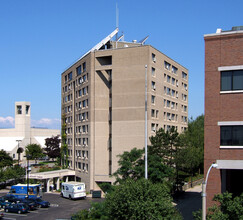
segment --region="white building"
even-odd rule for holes
[[[25,147],[29,144],[39,144],[43,149],[45,146],[45,139],[53,136],[60,135],[60,130],[49,129],[37,128],[31,128],[30,124],[31,118],[31,107],[30,102],[15,102],[15,128],[5,129],[0,129],[0,150],[4,150],[8,153],[14,158],[12,159],[18,159],[17,150],[21,146],[25,151]],[[24,153],[23,152],[20,156],[20,160],[22,160],[24,155]]]

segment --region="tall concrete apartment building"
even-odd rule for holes
[[[217,169],[212,169],[209,175],[207,186],[207,208],[213,205],[212,199],[215,194],[221,193],[227,191],[237,195],[243,192],[242,188],[243,184],[243,97],[243,26],[239,27],[233,27],[232,30],[226,31],[219,29],[213,34],[208,34],[204,36],[205,42],[205,138],[204,161],[205,174],[212,163],[218,164]]]
[[[121,37],[111,40],[116,36],[118,28],[62,73],[62,113],[66,127],[68,151],[69,168],[76,171],[76,178],[87,184],[88,190],[97,189],[97,182],[112,182],[114,179],[109,176],[116,171],[118,167],[118,155],[135,147],[140,148],[144,148],[145,132],[145,71],[147,71],[148,127],[148,136],[155,135],[156,130],[160,128],[169,129],[174,125],[180,132],[187,128],[188,110],[188,70],[184,67],[151,46],[143,43],[147,40],[128,42],[121,41]]]

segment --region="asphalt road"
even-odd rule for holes
[[[100,202],[104,201],[104,199],[94,198],[96,199],[90,198],[88,198],[80,200],[70,200],[65,198],[61,198],[59,194],[49,193],[44,193],[43,198],[43,200],[49,201],[51,205],[50,206],[49,208],[39,208],[26,214],[7,213],[3,213],[5,214],[4,220],[46,220],[67,219],[71,220],[71,215],[83,209],[89,209],[91,205],[91,202]],[[0,196],[5,195],[4,193],[0,193]]]
[[[174,201],[177,204],[176,207],[182,215],[184,220],[193,220],[193,217],[192,212],[197,211],[202,208],[202,200],[201,195],[202,187],[203,186],[200,185],[196,186],[187,190],[176,198]]]

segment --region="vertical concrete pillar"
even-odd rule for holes
[[[68,176],[66,176],[66,181],[64,182],[68,182]]]
[[[56,190],[59,190],[60,188],[60,179],[61,178],[57,177],[56,182]]]
[[[50,190],[50,179],[47,179],[46,182],[47,183],[46,186],[47,187],[46,192],[48,193]]]

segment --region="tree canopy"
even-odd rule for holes
[[[60,155],[60,141],[61,143],[60,135],[56,135],[58,136],[53,136],[50,138],[46,138],[45,141],[46,148],[43,150],[45,150],[47,155],[48,155],[48,157],[52,158],[52,159],[60,157],[61,153]]]
[[[40,145],[36,144],[30,144],[26,146],[26,156],[29,156],[29,159],[34,159],[35,161],[39,158],[43,156],[43,151]]]
[[[145,177],[145,170],[144,163],[145,165],[144,154],[144,149],[141,149],[133,148],[130,152],[126,151],[122,154],[117,156],[120,158],[118,162],[119,166],[118,170],[112,175],[116,177],[116,182],[114,183],[122,183],[130,179],[135,180],[137,180]],[[155,155],[150,155],[148,158],[148,175],[150,180],[154,183],[163,182],[174,175],[173,169],[171,168],[167,165],[163,163],[163,159],[159,156],[154,154]]]
[[[106,199],[103,203],[92,205],[91,211],[82,211],[77,215],[72,217],[75,219],[115,219],[128,220],[132,219],[136,220],[145,219],[157,219],[174,219],[172,220],[182,219],[180,215],[175,208],[172,203],[172,199],[169,193],[169,190],[165,184],[158,183],[154,184],[150,181],[143,178],[136,181],[130,179],[119,185],[115,187],[114,191],[108,194],[107,195]]]
[[[13,164],[13,160],[11,156],[5,151],[3,150],[4,149],[0,150],[0,168],[5,168],[3,167],[12,166]]]
[[[200,170],[201,174],[203,172],[204,144],[204,115],[200,115],[202,116],[198,116],[195,120],[191,119],[190,119],[188,124],[188,128],[185,132],[180,135],[181,147],[182,145],[183,149],[180,154],[180,158],[182,167],[181,168],[185,171],[189,172],[192,175],[199,170]]]
[[[239,220],[243,219],[243,193],[239,196],[233,197],[232,193],[224,192],[225,193],[215,195],[213,199],[213,200],[217,202],[217,206],[216,204],[208,209],[207,215],[206,218],[208,220],[231,220],[231,219],[235,220]],[[197,220],[201,220],[202,216],[202,210],[198,210],[200,211],[193,212],[194,219]]]

